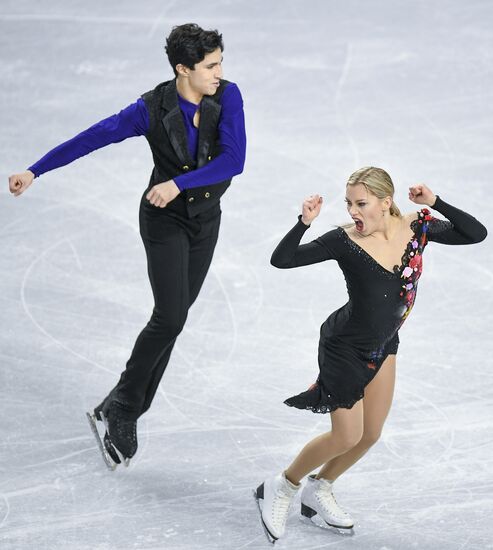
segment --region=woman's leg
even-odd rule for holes
[[[328,461],[316,476],[333,481],[360,459],[379,438],[392,403],[395,381],[395,373],[396,355],[388,355],[376,376],[368,385],[365,390],[365,395],[362,400],[363,418],[363,434],[360,441],[352,448]]]
[[[363,434],[363,403],[361,399],[350,409],[340,408],[331,413],[332,431],[321,435],[309,442],[302,450],[285,472],[286,478],[292,483],[296,485],[300,482],[303,477],[307,475],[315,469],[329,460],[348,451],[358,444]]]

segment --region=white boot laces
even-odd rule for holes
[[[273,513],[273,519],[275,524],[279,527],[284,526],[287,520],[288,514],[292,499],[292,494],[281,487],[276,494],[274,498]]]
[[[322,505],[329,513],[342,517],[346,517],[347,513],[340,508],[333,494],[332,489],[332,484],[328,481],[320,478],[320,484],[319,488],[317,492],[319,501]]]

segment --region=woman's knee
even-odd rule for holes
[[[336,445],[339,449],[340,453],[345,453],[357,445],[362,437],[364,429],[364,418],[362,404],[362,399],[350,409],[339,408],[331,414],[332,428],[332,436]]]
[[[363,435],[363,431],[358,429],[353,429],[355,430],[341,432],[341,431],[336,432],[332,432],[333,437],[336,442],[340,452],[344,453],[350,450],[360,443]]]
[[[372,428],[365,428],[362,435],[360,443],[368,448],[374,445],[380,439],[381,433],[381,429],[377,428],[378,429]]]

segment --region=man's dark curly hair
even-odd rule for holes
[[[223,52],[224,48],[222,35],[216,30],[205,31],[196,24],[190,23],[177,26],[175,26],[166,40],[165,50],[172,68],[177,76],[176,65],[181,64],[193,70],[195,65],[203,60],[206,54],[213,52],[219,47]]]

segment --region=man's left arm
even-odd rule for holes
[[[218,127],[221,152],[217,157],[198,169],[177,176],[166,182],[160,183],[151,188],[146,197],[149,202],[155,206],[163,208],[181,192],[187,189],[216,184],[229,179],[243,171],[246,151],[246,141],[245,126],[242,96],[236,84],[232,83],[224,90],[221,100],[221,112]]]
[[[180,190],[216,184],[241,173],[244,167],[246,151],[246,140],[245,125],[242,96],[236,84],[232,83],[224,90],[221,100],[221,112],[218,127],[221,152],[217,157],[205,165],[193,171],[174,177],[174,181]]]

